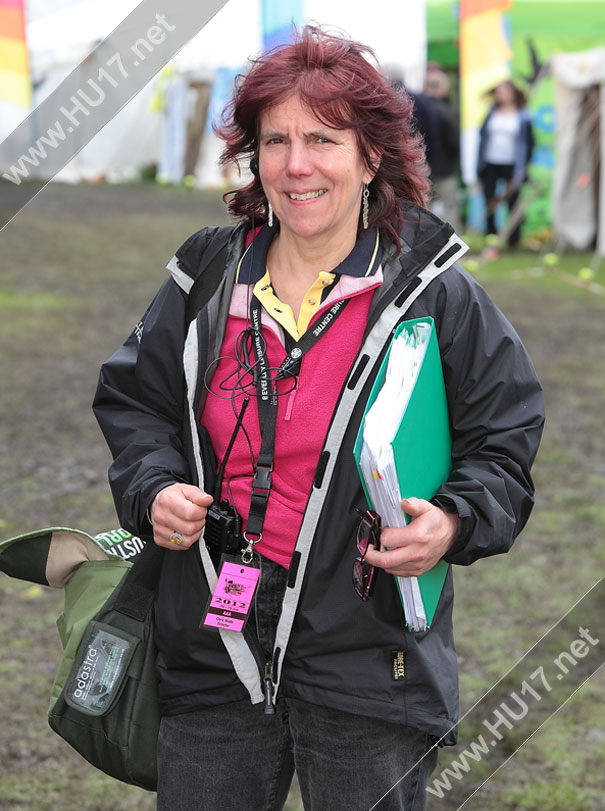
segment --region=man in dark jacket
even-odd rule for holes
[[[434,203],[440,203],[443,210],[439,211],[435,206],[435,211],[454,227],[459,234],[461,229],[460,207],[458,197],[458,185],[457,174],[460,148],[459,143],[460,136],[457,117],[448,101],[449,87],[449,76],[437,66],[433,65],[428,68],[425,89],[425,97],[435,120],[434,133],[431,152],[428,157],[431,171],[431,180]]]

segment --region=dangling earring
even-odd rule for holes
[[[268,216],[267,223],[269,227],[273,227],[273,211],[272,206],[270,202],[268,202]]]
[[[370,192],[367,184],[364,184],[363,188],[362,197],[362,216],[363,228],[367,230],[368,226],[369,203],[368,203]]]

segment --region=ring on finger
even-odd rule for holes
[[[169,541],[173,544],[179,546],[183,545],[184,541],[183,535],[179,531],[174,530],[170,536]]]

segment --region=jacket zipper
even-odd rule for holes
[[[287,402],[285,415],[284,416],[284,421],[290,421],[291,417],[294,401],[297,391],[298,385],[298,379],[296,379],[296,383],[289,395]]]
[[[248,644],[249,648],[253,655],[258,667],[263,687],[265,699],[264,714],[269,715],[275,714],[274,691],[275,687],[274,682],[273,658],[265,662],[264,655],[256,638],[251,630],[247,628],[244,631],[244,638]]]
[[[272,660],[270,660],[265,663],[264,676],[264,690],[265,698],[264,715],[271,715],[275,714],[274,695],[273,666]]]

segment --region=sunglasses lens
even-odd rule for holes
[[[367,600],[370,594],[373,581],[375,568],[360,559],[355,559],[353,569],[353,582],[354,588],[358,596],[363,600]]]
[[[355,591],[360,598],[365,601],[369,598],[374,579],[375,567],[363,561],[370,544],[378,548],[380,547],[380,517],[375,513],[368,510],[361,518],[358,526],[356,542],[360,557],[354,559],[352,578]]]
[[[380,518],[376,515],[368,511],[361,519],[358,527],[357,538],[357,545],[359,552],[362,557],[366,554],[369,544],[379,547],[380,523]]]
[[[357,547],[359,552],[362,557],[366,555],[370,541],[370,534],[366,524],[361,524],[357,537]]]
[[[364,566],[363,562],[359,560],[355,560],[353,568],[353,582],[354,588],[357,594],[363,599],[364,597]]]

